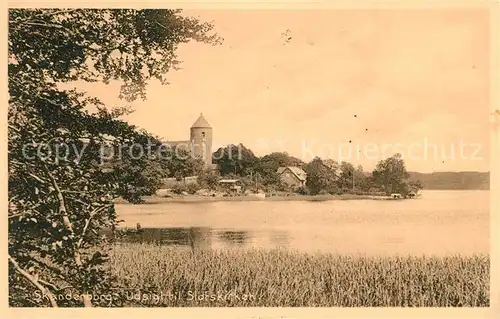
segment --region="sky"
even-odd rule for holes
[[[201,21],[213,22],[216,32],[225,39],[222,45],[216,46],[193,42],[179,46],[178,54],[182,69],[168,74],[169,85],[163,86],[156,82],[149,83],[146,100],[132,103],[135,112],[124,118],[129,122],[168,140],[185,140],[189,138],[189,128],[202,112],[213,128],[214,150],[223,145],[242,143],[260,156],[276,151],[283,151],[307,161],[316,156],[348,161],[371,171],[378,161],[399,152],[405,160],[408,170],[424,172],[441,171],[489,171],[489,81],[489,28],[487,11],[476,9],[399,10],[185,10],[183,14],[198,17]],[[84,85],[87,90],[109,104],[118,105],[119,86],[98,84]]]

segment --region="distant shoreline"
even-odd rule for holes
[[[182,195],[174,197],[164,197],[156,195],[144,197],[144,204],[178,203],[194,203],[217,202],[229,202],[233,201],[237,202],[246,201],[259,201],[263,202],[268,201],[322,201],[345,200],[395,200],[388,196],[359,195],[353,194],[344,194],[340,195],[296,195],[286,196],[280,195],[261,198],[250,195],[246,195],[222,197],[214,197],[191,195]],[[115,204],[128,204],[128,202],[122,199],[115,200]]]
[[[263,202],[268,201],[308,201],[315,202],[342,200],[406,200],[404,199],[394,199],[388,196],[372,195],[359,195],[353,194],[331,195],[303,195],[295,194],[289,196],[279,195],[260,198],[250,195],[243,195],[223,197],[214,197],[195,195],[177,195],[173,197],[166,197],[158,195],[144,196],[144,204],[180,203],[196,203],[219,202],[230,202],[259,201]],[[488,191],[490,190],[478,189],[470,190],[452,189],[425,189],[421,191]],[[115,204],[132,204],[121,198],[114,200]],[[423,193],[419,193],[416,199],[419,199]],[[411,200],[409,197],[407,200]]]

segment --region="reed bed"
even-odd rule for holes
[[[121,279],[122,293],[126,294],[127,306],[189,306],[213,306],[217,307],[234,306],[257,306],[363,307],[489,307],[489,256],[411,257],[376,257],[323,254],[308,254],[282,250],[238,250],[216,251],[210,250],[192,251],[145,244],[124,244],[116,247],[111,257],[113,270]]]

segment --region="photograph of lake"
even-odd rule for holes
[[[8,106],[6,110],[7,156],[8,310],[45,308],[113,308],[119,310],[142,308],[167,316],[188,307],[205,314],[215,308],[281,310],[289,309],[416,308],[476,308],[486,314],[496,302],[494,286],[494,193],[498,188],[493,167],[500,117],[491,93],[498,85],[491,76],[500,56],[493,54],[493,6],[483,2],[468,6],[407,7],[375,1],[364,7],[256,3],[256,8],[227,1],[211,5],[198,3],[171,8],[167,2],[128,8],[57,7],[10,5],[8,12]]]
[[[341,200],[337,201],[272,201],[150,204],[137,206],[116,204],[118,218],[124,220],[123,227],[135,228],[140,222],[142,232],[130,234],[126,241],[138,243],[152,243],[167,247],[171,246],[182,249],[192,245],[214,249],[253,248],[269,250],[283,248],[309,253],[321,252],[330,253],[380,255],[394,256],[407,254],[437,256],[489,254],[489,191],[456,191],[428,190],[422,192],[422,197],[414,200],[402,201]]]

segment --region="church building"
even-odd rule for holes
[[[211,126],[203,115],[203,113],[201,113],[197,120],[193,124],[190,129],[190,140],[186,141],[170,141],[164,142],[165,145],[169,145],[173,148],[182,148],[188,151],[193,157],[202,159],[201,160],[205,163],[205,167],[213,169],[215,167],[212,163],[212,148],[213,130]]]

